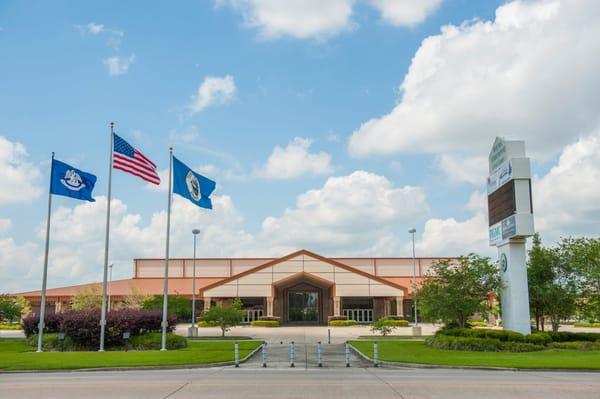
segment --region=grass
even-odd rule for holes
[[[190,341],[187,348],[162,352],[158,351],[102,352],[52,352],[36,353],[34,348],[26,344],[25,339],[0,339],[0,371],[33,370],[50,370],[96,368],[118,367],[159,366],[190,365],[198,365],[231,361],[234,361],[234,342],[198,342]],[[239,343],[239,354],[241,360],[260,345],[261,341],[244,341]]]
[[[215,341],[224,340],[228,341],[231,340],[253,340],[254,338],[246,336],[223,336],[225,337],[218,335],[220,336],[207,336],[187,337],[187,339],[192,341],[199,340],[211,340]]]
[[[377,341],[382,340],[417,340],[421,341],[430,336],[423,336],[401,335],[390,335],[386,336],[376,335],[363,335],[358,337],[358,339],[364,340],[368,340],[372,341],[377,340]]]
[[[536,352],[515,353],[499,352],[475,352],[443,350],[428,347],[423,342],[405,341],[388,341],[378,342],[379,360],[383,361],[422,364],[437,365],[472,366],[519,368],[528,369],[534,368],[545,369],[595,369],[600,370],[600,351],[586,351],[553,349]],[[352,345],[368,357],[373,358],[373,341],[350,341]]]

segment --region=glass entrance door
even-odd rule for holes
[[[288,294],[288,320],[291,322],[318,322],[319,318],[319,303],[318,292],[304,291],[290,291]]]

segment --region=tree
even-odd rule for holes
[[[96,285],[92,285],[81,289],[77,292],[71,300],[71,308],[75,310],[83,310],[100,309],[102,305],[102,298],[100,290],[100,287]]]
[[[371,329],[371,331],[375,333],[379,333],[380,335],[385,336],[389,335],[396,327],[396,325],[394,325],[394,321],[384,318],[380,318],[372,324]]]
[[[530,308],[535,319],[537,330],[544,331],[544,317],[548,308],[549,294],[549,290],[555,275],[554,270],[559,259],[556,252],[546,248],[541,245],[541,238],[537,232],[533,238],[533,244],[532,248],[529,252],[529,258],[527,266]]]
[[[578,304],[582,316],[591,321],[595,321],[600,320],[600,238],[568,238],[562,240],[559,244],[559,249],[561,256],[567,267],[571,269],[576,276],[576,281],[580,300]]]
[[[481,312],[486,305],[489,294],[498,290],[501,285],[498,267],[490,263],[490,259],[473,254],[461,257],[457,260],[441,260],[434,263],[427,278],[417,293],[417,298],[420,304],[420,309],[424,317],[436,320],[441,320],[446,324],[456,323],[459,327],[464,328],[468,319],[477,312]]]
[[[537,329],[544,330],[544,321],[546,317],[550,319],[553,331],[558,331],[560,322],[569,319],[575,312],[580,289],[579,284],[580,279],[568,254],[572,247],[564,242],[555,248],[546,248],[542,246],[540,236],[536,234],[533,241],[533,246],[529,253],[528,270],[529,302],[535,318]]]
[[[148,300],[153,298],[151,295],[144,293],[142,289],[133,285],[130,285],[130,295],[125,296],[121,306],[121,308],[138,310],[143,308],[143,304]]]
[[[242,303],[240,299],[236,298],[231,305],[217,306],[212,307],[208,310],[203,312],[201,318],[204,321],[218,325],[222,331],[222,336],[233,327],[241,323],[244,313],[241,309]]]
[[[183,296],[178,295],[168,296],[168,314],[175,316],[179,320],[189,320],[191,317],[191,301]],[[163,295],[156,295],[154,296],[148,296],[142,303],[142,309],[153,310],[162,310],[163,306]]]
[[[22,305],[18,301],[13,298],[8,296],[8,294],[0,295],[0,322],[4,322],[11,323],[16,321],[20,319],[22,310]]]

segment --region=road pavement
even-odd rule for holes
[[[226,367],[202,369],[115,371],[0,374],[0,398],[19,398],[24,399],[83,398],[90,399],[103,398],[158,399],[175,398],[180,399],[195,398],[342,398],[346,399],[363,398],[415,398],[476,399],[539,398],[596,399],[600,397],[600,374],[575,372],[530,372],[430,369],[408,369],[343,368],[308,369],[302,368],[286,369],[242,367],[238,368]]]

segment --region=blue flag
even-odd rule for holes
[[[92,192],[97,179],[95,175],[81,171],[63,162],[53,159],[51,171],[51,185],[50,190],[51,194],[60,195],[82,200],[86,200],[92,202],[96,201],[92,196]]]
[[[173,192],[176,193],[189,200],[198,206],[203,208],[212,209],[212,200],[209,198],[216,186],[215,182],[193,171],[186,165],[173,156]]]

